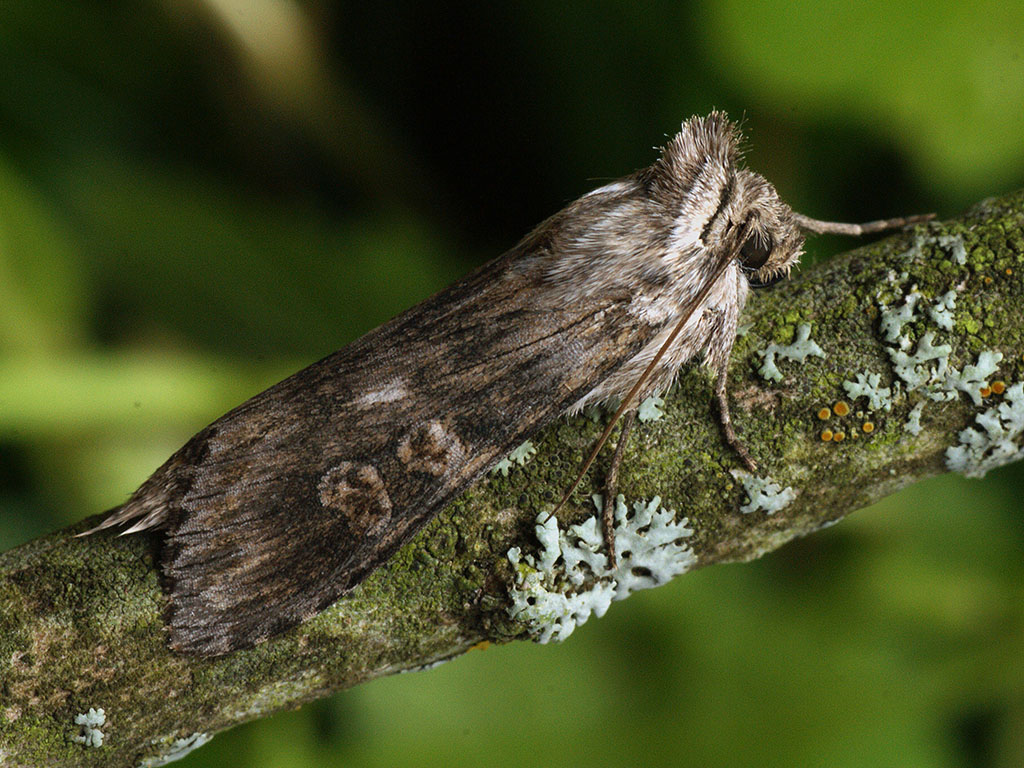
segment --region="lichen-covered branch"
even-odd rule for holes
[[[90,520],[0,555],[0,766],[157,766],[199,745],[217,731],[371,679],[449,659],[483,640],[560,639],[613,600],[696,567],[756,557],[924,477],[952,469],[973,476],[1022,456],[1024,437],[1024,326],[1019,322],[1024,290],[1024,192],[981,204],[961,219],[926,226],[856,250],[758,295],[750,302],[730,373],[733,416],[760,468],[757,477],[744,473],[724,446],[711,413],[712,383],[703,368],[686,369],[673,393],[645,404],[624,461],[617,514],[618,568],[608,567],[590,485],[556,519],[539,524],[568,483],[600,427],[596,420],[581,418],[554,424],[521,449],[431,524],[366,582],[313,621],[253,649],[205,661],[173,654],[165,646],[162,613],[165,605],[155,565],[159,535],[74,537]]]

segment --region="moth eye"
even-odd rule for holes
[[[757,270],[764,266],[771,254],[773,245],[770,237],[762,237],[756,234],[751,234],[740,248],[740,259],[744,269],[752,271]]]

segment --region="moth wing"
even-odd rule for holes
[[[548,423],[639,349],[649,336],[624,320],[624,303],[588,298],[586,306],[543,306],[511,280],[501,259],[350,345],[246,402],[196,436],[130,499],[139,517],[162,503],[166,508],[163,571],[169,586],[171,647],[183,652],[212,656],[252,645],[317,614],[362,580],[457,495],[539,427]]]

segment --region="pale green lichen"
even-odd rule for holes
[[[868,410],[874,410],[882,409],[889,411],[892,406],[892,390],[888,387],[881,387],[881,374],[874,372],[858,373],[854,382],[848,381],[843,382],[843,387],[853,401],[862,396],[868,398]]]
[[[951,365],[952,345],[936,342],[936,332],[952,330],[954,326],[957,290],[952,288],[930,303],[922,314],[921,307],[923,296],[913,284],[899,307],[890,307],[880,301],[880,331],[887,346],[886,351],[892,363],[895,380],[890,387],[882,387],[880,373],[857,373],[856,381],[845,381],[843,387],[852,398],[867,397],[869,410],[881,409],[890,410],[894,401],[900,397],[902,388],[907,393],[916,392],[931,401],[949,401],[956,398],[958,392],[967,393],[975,404],[981,404],[981,391],[990,376],[995,373],[1003,355],[998,351],[984,350],[978,354],[975,362],[959,369]],[[959,252],[967,256],[962,238],[950,236],[915,241],[915,249],[927,242],[934,242],[953,253],[954,258],[960,263]],[[925,331],[915,345],[903,328],[925,316],[939,329]],[[904,429],[915,436],[921,432],[920,420],[925,401],[914,404]],[[906,280],[908,274],[902,273],[900,281]]]
[[[885,341],[891,343],[900,341],[903,327],[914,320],[916,316],[916,307],[922,296],[914,286],[905,297],[902,305],[895,309],[890,308],[883,304],[880,305],[881,314],[880,319],[880,330]]]
[[[979,353],[975,364],[969,364],[960,371],[951,367],[945,374],[945,380],[947,388],[965,392],[970,396],[975,405],[980,405],[982,401],[981,389],[986,385],[988,380],[996,371],[1003,357],[1002,353],[990,350],[984,350]],[[955,397],[955,392],[950,391],[948,399]]]
[[[926,402],[922,400],[913,407],[908,415],[907,422],[903,425],[903,429],[912,435],[917,436],[922,430],[920,419]]]
[[[159,756],[144,759],[139,764],[138,768],[156,768],[181,759],[208,742],[213,738],[212,734],[195,732],[187,737],[175,739],[168,745],[168,751]]]
[[[512,618],[525,624],[537,642],[563,641],[592,615],[602,617],[613,600],[622,600],[634,591],[658,586],[694,567],[698,559],[685,540],[693,534],[685,517],[676,523],[674,512],[660,508],[661,498],[635,502],[630,512],[622,495],[616,498],[614,534],[618,563],[610,568],[598,517],[594,516],[564,532],[559,529],[557,520],[540,514],[535,529],[541,548],[537,555],[524,555],[519,547],[508,550],[508,558],[516,572],[516,581],[510,591],[512,602],[509,613]],[[600,497],[594,497],[595,504],[600,507]]]
[[[975,417],[977,428],[969,427],[959,432],[959,445],[948,448],[946,452],[946,462],[947,468],[973,478],[981,478],[989,471],[1024,457],[1024,443],[1021,439],[1024,428],[1024,383],[1019,382],[1006,390],[1003,401],[990,407]]]
[[[656,421],[664,417],[665,413],[663,409],[665,405],[665,400],[659,396],[654,395],[645,399],[638,408],[637,413],[637,418],[642,422]]]
[[[925,243],[925,239],[919,234],[915,234],[911,247],[907,250],[899,254],[897,257],[909,261],[917,260],[916,259],[923,254],[923,246]]]
[[[89,747],[99,747],[103,746],[104,734],[98,729],[106,723],[105,709],[101,708],[96,709],[90,708],[87,713],[74,715],[74,724],[80,727],[78,734],[72,736],[72,740]]]
[[[804,323],[797,327],[794,340],[791,344],[783,346],[775,343],[770,344],[767,348],[757,353],[764,359],[758,373],[767,380],[780,381],[783,377],[776,364],[776,360],[781,358],[804,363],[807,357],[812,355],[823,358],[825,354],[819,345],[810,339],[811,328],[809,324]]]
[[[538,451],[531,441],[527,440],[515,449],[506,457],[500,460],[491,470],[492,474],[500,473],[507,477],[509,472],[513,465],[524,466],[534,454]]]
[[[928,315],[935,324],[943,330],[948,331],[953,329],[954,312],[956,305],[956,290],[950,290],[937,299],[927,310]]]
[[[934,345],[935,333],[929,330],[919,341],[913,354],[909,355],[902,349],[888,348],[888,352],[893,365],[894,372],[907,386],[907,391],[914,391],[944,374],[952,347],[946,344]],[[933,368],[926,365],[932,361],[939,361]],[[901,342],[906,337],[900,337]]]
[[[944,250],[950,254],[958,265],[962,266],[966,264],[967,258],[967,254],[965,244],[963,238],[959,235],[942,235],[935,238],[935,242]]]
[[[731,473],[743,486],[748,498],[748,502],[740,506],[740,513],[747,514],[760,510],[770,515],[788,506],[796,497],[796,491],[790,487],[783,488],[769,476],[760,477],[741,470],[735,470]]]

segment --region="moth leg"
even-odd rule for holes
[[[755,472],[757,468],[756,463],[745,446],[738,437],[733,429],[728,401],[727,382],[727,373],[729,357],[725,356],[719,365],[716,374],[715,394],[718,406],[719,420],[725,440],[736,453],[749,471]]]
[[[604,540],[609,559],[610,568],[616,567],[616,554],[614,542],[614,512],[616,504],[616,497],[618,474],[627,441],[637,415],[637,410],[633,409],[627,412],[622,419],[622,425],[619,438],[610,467],[605,479],[603,494],[602,521]]]

